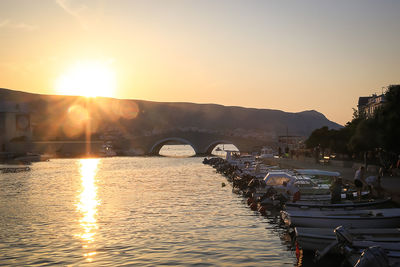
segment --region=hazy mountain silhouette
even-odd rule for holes
[[[210,104],[178,103],[157,102],[138,100],[123,100],[111,98],[96,98],[88,99],[83,97],[34,94],[6,89],[0,89],[0,102],[11,102],[22,103],[30,109],[34,136],[35,140],[75,139],[83,137],[81,133],[66,134],[73,125],[84,118],[85,114],[79,111],[86,109],[91,109],[91,126],[94,132],[101,133],[108,129],[116,129],[126,136],[132,136],[143,135],[180,129],[185,130],[208,131],[231,132],[235,131],[259,133],[273,137],[286,134],[293,135],[307,136],[315,129],[324,126],[334,129],[339,129],[343,126],[329,120],[322,114],[314,110],[292,113],[276,110],[248,108]],[[74,111],[73,106],[81,108]]]

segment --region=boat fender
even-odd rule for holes
[[[377,246],[371,246],[373,247],[366,248],[362,253],[359,260],[357,262],[354,266],[355,267],[389,267],[389,261],[387,256],[385,252],[381,247]]]
[[[295,251],[297,262],[298,260],[297,264],[298,262],[297,266],[302,266],[302,252],[303,252],[301,248],[300,250],[300,247],[297,241],[296,240],[295,245],[296,251]]]
[[[250,206],[251,204],[255,202],[253,197],[249,197],[247,201],[247,205]]]
[[[293,203],[295,203],[295,202],[300,200],[301,196],[301,195],[300,191],[298,191],[294,193],[293,198]]]

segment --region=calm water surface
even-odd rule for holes
[[[30,173],[0,174],[0,265],[94,265],[109,266],[122,265],[153,266],[162,265],[201,266],[295,266],[295,256],[279,237],[280,229],[266,218],[248,209],[242,198],[232,193],[230,185],[220,187],[226,179],[209,166],[201,164],[202,158],[135,157],[125,158],[80,159],[57,159],[32,165]]]

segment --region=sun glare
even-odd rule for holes
[[[55,88],[58,93],[65,95],[77,95],[89,97],[94,97],[98,96],[109,97],[113,97],[116,87],[116,76],[115,71],[111,68],[109,63],[100,61],[81,61],[72,66],[56,80]]]

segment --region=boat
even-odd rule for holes
[[[113,146],[111,142],[105,142],[107,143],[103,144],[101,149],[100,150],[100,155],[106,157],[112,157],[117,155],[115,151],[113,150]]]
[[[305,211],[301,210],[285,211],[281,211],[281,217],[287,226],[298,227],[333,228],[340,226],[362,228],[389,228],[398,227],[400,224],[400,208],[392,208],[390,209],[377,209],[333,211]]]
[[[321,252],[317,251],[315,256],[317,261],[327,254],[333,249],[338,248],[341,253],[345,256],[346,260],[351,266],[364,267],[370,266],[391,267],[400,266],[400,240],[396,237],[391,241],[366,241],[367,248],[360,247],[355,239],[354,235],[345,228],[341,226],[334,230],[336,237],[336,241],[333,242]]]
[[[341,176],[340,172],[330,171],[321,170],[315,169],[295,169],[294,171],[299,174],[301,175],[305,175],[317,177],[339,177]]]
[[[304,201],[300,201],[293,203],[285,203],[285,209],[290,211],[295,210],[336,210],[343,209],[341,210],[362,209],[369,209],[374,208],[381,207],[387,204],[390,204],[391,200],[390,197],[386,199],[373,200],[361,201],[345,201],[342,203],[332,204],[329,202],[315,201],[317,202]]]
[[[271,148],[267,147],[263,147],[261,150],[259,158],[261,159],[274,158],[275,154],[274,156],[274,150]]]
[[[271,171],[266,175],[264,179],[266,186],[266,191],[269,187],[273,187],[279,193],[285,192],[288,188],[283,184],[292,185],[298,187],[301,194],[312,195],[329,194],[330,190],[328,185],[314,183],[310,178],[303,176],[297,176],[293,175],[286,171]]]
[[[349,246],[343,246],[342,250],[347,262],[350,266],[365,267],[373,266],[386,267],[400,267],[400,253],[398,244],[391,248],[382,248],[380,242],[363,250]]]
[[[14,167],[0,167],[0,171],[3,173],[16,173],[29,171],[31,170],[30,167],[26,166],[20,167],[16,167],[12,166]]]
[[[315,195],[302,195],[301,197],[301,201],[310,203],[315,202],[326,203],[331,201],[331,195],[329,194],[319,194]],[[344,201],[348,199],[356,199],[357,197],[357,192],[353,191],[345,190],[347,191],[342,191],[341,197],[342,201]],[[368,197],[370,193],[369,191],[362,191],[361,193],[362,197]]]
[[[265,187],[259,188],[252,194],[253,199],[259,201],[261,206],[268,206],[281,207],[286,201],[297,201],[299,196],[301,200],[308,201],[318,201],[322,200],[327,201],[331,200],[329,184],[319,184],[315,182],[307,176],[297,175],[291,170],[270,170],[263,180],[264,180]],[[299,191],[301,194],[294,198],[294,191]],[[273,188],[274,193],[272,195],[269,189]],[[346,198],[346,194],[343,194],[342,198]],[[289,195],[288,191],[292,191]],[[291,199],[293,195],[294,199]]]
[[[379,242],[387,244],[395,244],[399,245],[400,239],[400,228],[366,228],[362,229],[356,228],[345,228],[352,237],[352,245],[360,249],[364,249]],[[322,251],[337,239],[333,228],[317,228],[295,227],[295,239],[301,249],[306,250],[315,251],[317,250]],[[339,251],[334,250],[333,253],[337,253]]]
[[[333,178],[340,178],[341,176],[340,172],[334,171],[329,171],[314,169],[295,169],[291,171],[297,176],[305,176],[311,179],[315,182],[319,184],[331,184]]]

